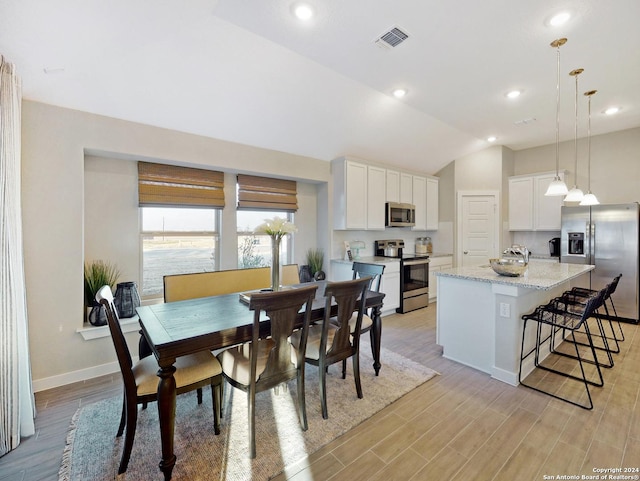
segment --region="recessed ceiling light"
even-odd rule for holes
[[[613,115],[619,112],[621,108],[617,107],[609,107],[603,112],[607,115]]]
[[[562,12],[555,15],[549,20],[549,24],[554,27],[563,25],[564,24],[569,20],[571,16],[569,12]]]
[[[309,4],[303,3],[296,3],[292,5],[291,9],[294,15],[300,20],[305,21],[311,19],[314,15],[314,10]]]
[[[489,142],[495,142],[497,139],[497,137],[495,136],[489,136],[486,140]]]
[[[513,91],[509,91],[506,95],[509,99],[514,99],[520,96],[522,92],[523,91],[517,90],[511,90]]]
[[[408,92],[407,89],[400,88],[393,90],[393,95],[397,98],[401,98],[405,96]]]

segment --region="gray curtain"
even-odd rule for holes
[[[21,203],[21,86],[13,65],[0,56],[0,457],[19,445],[21,436],[32,436],[35,431],[34,421],[35,409],[29,357],[28,326],[23,258]]]

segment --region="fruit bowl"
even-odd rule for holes
[[[520,276],[526,272],[528,265],[523,259],[516,259],[518,258],[508,259],[503,258],[499,259],[490,259],[490,265],[493,270],[498,274],[504,276],[516,277]]]

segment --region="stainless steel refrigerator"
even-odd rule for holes
[[[564,263],[591,264],[597,266],[591,273],[591,289],[600,289],[613,280],[616,275],[622,273],[622,277],[612,298],[619,316],[623,317],[626,322],[638,323],[640,316],[639,298],[640,292],[639,268],[640,252],[640,208],[638,202],[626,204],[584,206],[562,206],[561,211],[561,256],[560,261]]]

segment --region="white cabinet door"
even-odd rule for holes
[[[400,174],[398,171],[388,170],[387,168],[386,175],[386,202],[400,202]]]
[[[367,196],[367,167],[368,166],[347,160],[346,167],[346,207],[345,211],[346,219],[346,228],[366,228],[367,216],[366,202]]]
[[[509,230],[536,231],[548,231],[561,230],[561,208],[564,196],[544,196],[549,184],[555,177],[555,173],[545,173],[526,176],[518,176],[509,178]],[[564,172],[559,172],[560,178],[564,180]]]
[[[367,173],[367,192],[368,192],[366,204],[367,208],[367,228],[373,230],[385,230],[385,198],[382,194],[386,189],[386,169],[373,166],[368,166]]]
[[[439,179],[426,178],[426,230],[437,230],[439,221],[438,209],[439,209]]]
[[[386,268],[382,278],[380,289],[381,292],[385,293],[383,304],[382,312],[387,313],[394,312],[400,305],[400,271],[394,271],[387,272]]]
[[[435,273],[442,270],[451,268],[453,267],[452,260],[452,256],[441,256],[443,257],[430,258],[429,271],[429,300],[431,301],[437,299],[437,277]]]
[[[367,223],[367,165],[344,158],[333,160],[331,167],[334,186],[333,199],[334,217],[334,229],[342,230],[347,229],[366,229]]]
[[[413,204],[413,194],[412,190],[413,184],[413,175],[405,173],[400,173],[400,202],[403,203]]]
[[[337,281],[351,280],[353,276],[353,272],[352,268],[353,264],[352,262],[341,261],[331,260],[331,271],[330,275],[332,280]]]
[[[534,230],[561,230],[561,208],[563,204],[563,200],[564,196],[544,196],[550,182],[556,177],[553,173],[546,175],[534,176],[534,198],[535,202],[534,209]],[[564,181],[564,176],[560,172],[560,176]]]
[[[427,181],[426,177],[412,176],[413,201],[412,202],[415,207],[415,226],[411,229],[416,230],[421,230],[423,231],[427,229]]]
[[[515,177],[509,179],[509,230],[533,230],[533,206],[534,202],[533,197],[533,179],[530,175],[525,177]]]

